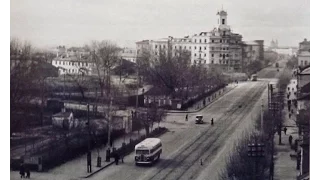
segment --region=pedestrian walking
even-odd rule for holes
[[[286,136],[286,134],[287,128],[285,127],[284,126],[284,132]]]
[[[23,163],[21,163],[20,166],[20,174],[21,178],[24,178],[25,176],[25,168]]]
[[[298,139],[295,140],[294,149],[296,153],[298,149]]]
[[[214,125],[214,121],[212,117],[211,122],[212,127]]]
[[[292,144],[292,140],[293,138],[290,134],[289,139],[289,143],[291,147]]]
[[[29,178],[30,180],[30,171],[28,167],[26,169],[26,178]]]
[[[186,114],[185,120],[188,121],[188,114]]]
[[[116,152],[115,151],[114,157],[116,165],[118,165],[119,159],[119,154]]]

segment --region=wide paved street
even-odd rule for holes
[[[259,115],[260,109],[260,104],[259,100],[266,88],[267,81],[258,81],[256,82],[242,82],[237,87],[215,102],[197,113],[189,114],[189,121],[185,122],[185,114],[170,114],[162,125],[167,125],[171,131],[160,137],[163,144],[163,153],[160,160],[151,167],[141,166],[135,166],[133,153],[125,158],[125,163],[117,166],[113,165],[98,173],[89,179],[121,179],[125,180],[134,179],[196,179],[201,172],[213,164],[214,168],[209,171],[217,177],[218,171],[224,164],[223,158],[231,148],[234,142],[240,137],[241,133],[247,131],[251,126],[255,115]],[[206,123],[202,125],[195,124],[193,120],[196,114],[203,114]],[[210,124],[211,118],[214,118],[214,128]],[[200,158],[203,162],[203,166],[200,165]],[[214,175],[209,178],[213,179]],[[205,174],[200,174],[205,177]]]

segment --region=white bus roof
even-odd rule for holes
[[[146,138],[146,139],[139,143],[135,146],[135,149],[142,148],[150,149],[152,148],[161,142],[162,141],[158,138]]]

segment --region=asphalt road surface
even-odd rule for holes
[[[185,114],[169,114],[165,121],[159,125],[168,127],[169,131],[160,137],[163,145],[163,152],[159,161],[152,166],[135,166],[134,157],[134,152],[125,157],[125,164],[113,165],[100,172],[88,179],[112,179],[123,180],[140,179],[151,180],[170,179],[174,180],[183,179],[218,179],[220,170],[224,169],[225,163],[225,158],[232,149],[234,144],[242,134],[252,127],[255,117],[259,116],[261,104],[260,100],[263,95],[266,100],[266,93],[267,81],[259,81],[253,82],[241,82],[236,88],[220,98],[216,101],[199,112],[193,114],[189,114],[189,121],[185,121]],[[204,116],[205,124],[195,124],[194,119],[197,113]],[[214,126],[209,125],[211,118],[214,118]],[[199,164],[202,158],[203,165]]]

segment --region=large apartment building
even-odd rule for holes
[[[175,38],[171,37],[155,40],[144,40],[136,43],[137,51],[137,56],[140,56],[144,48],[150,50],[155,57],[156,58],[159,54],[161,50],[169,51],[173,56],[177,56],[181,50],[188,50],[191,54],[191,64],[215,64],[220,65],[223,69],[228,70],[233,70],[237,71],[241,70],[242,50],[242,36],[239,34],[233,33],[230,27],[227,22],[227,11],[222,10],[217,13],[218,19],[218,27],[217,27],[210,31],[206,31],[195,34],[191,36],[187,36],[182,38]]]

